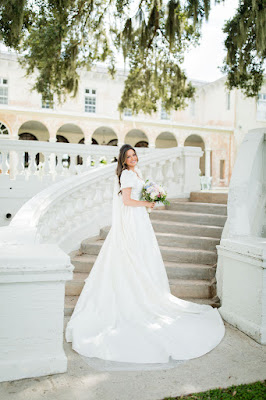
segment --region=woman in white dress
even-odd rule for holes
[[[73,313],[67,325],[65,335],[67,342],[72,342],[72,348],[81,355],[88,357],[95,357],[106,360],[131,363],[167,363],[170,357],[175,360],[186,360],[202,356],[210,351],[220,343],[225,333],[225,326],[217,308],[207,305],[198,304],[181,299],[171,294],[165,267],[154,231],[146,207],[153,208],[154,203],[140,200],[144,181],[137,165],[138,160],[136,152],[132,146],[125,144],[120,149],[114,185],[112,217],[112,225],[83,288]]]

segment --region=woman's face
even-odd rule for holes
[[[128,168],[133,168],[137,163],[137,156],[134,150],[130,149],[126,152],[125,164],[126,163]]]

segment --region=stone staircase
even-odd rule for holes
[[[220,307],[220,300],[216,294],[216,280],[215,276],[217,263],[216,245],[219,244],[222,232],[227,216],[227,193],[193,192],[189,199],[170,199],[171,204],[162,209],[153,210],[150,215],[151,220],[160,248],[166,269],[172,294],[183,299],[203,304],[208,304],[216,307]],[[110,227],[102,228],[99,235],[85,240],[81,243],[80,249],[70,254],[72,263],[75,267],[72,281],[66,282],[65,315],[71,315],[79,295],[84,285],[84,281],[87,277],[95,261]]]

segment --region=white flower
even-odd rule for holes
[[[155,192],[151,193],[150,197],[153,199],[155,199],[157,195],[157,194],[158,193]]]

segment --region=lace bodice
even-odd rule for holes
[[[131,198],[136,200],[140,200],[144,183],[141,172],[139,168],[135,167],[135,172],[131,170],[123,170],[120,179],[121,185],[121,189],[128,187],[132,188],[131,194]]]

